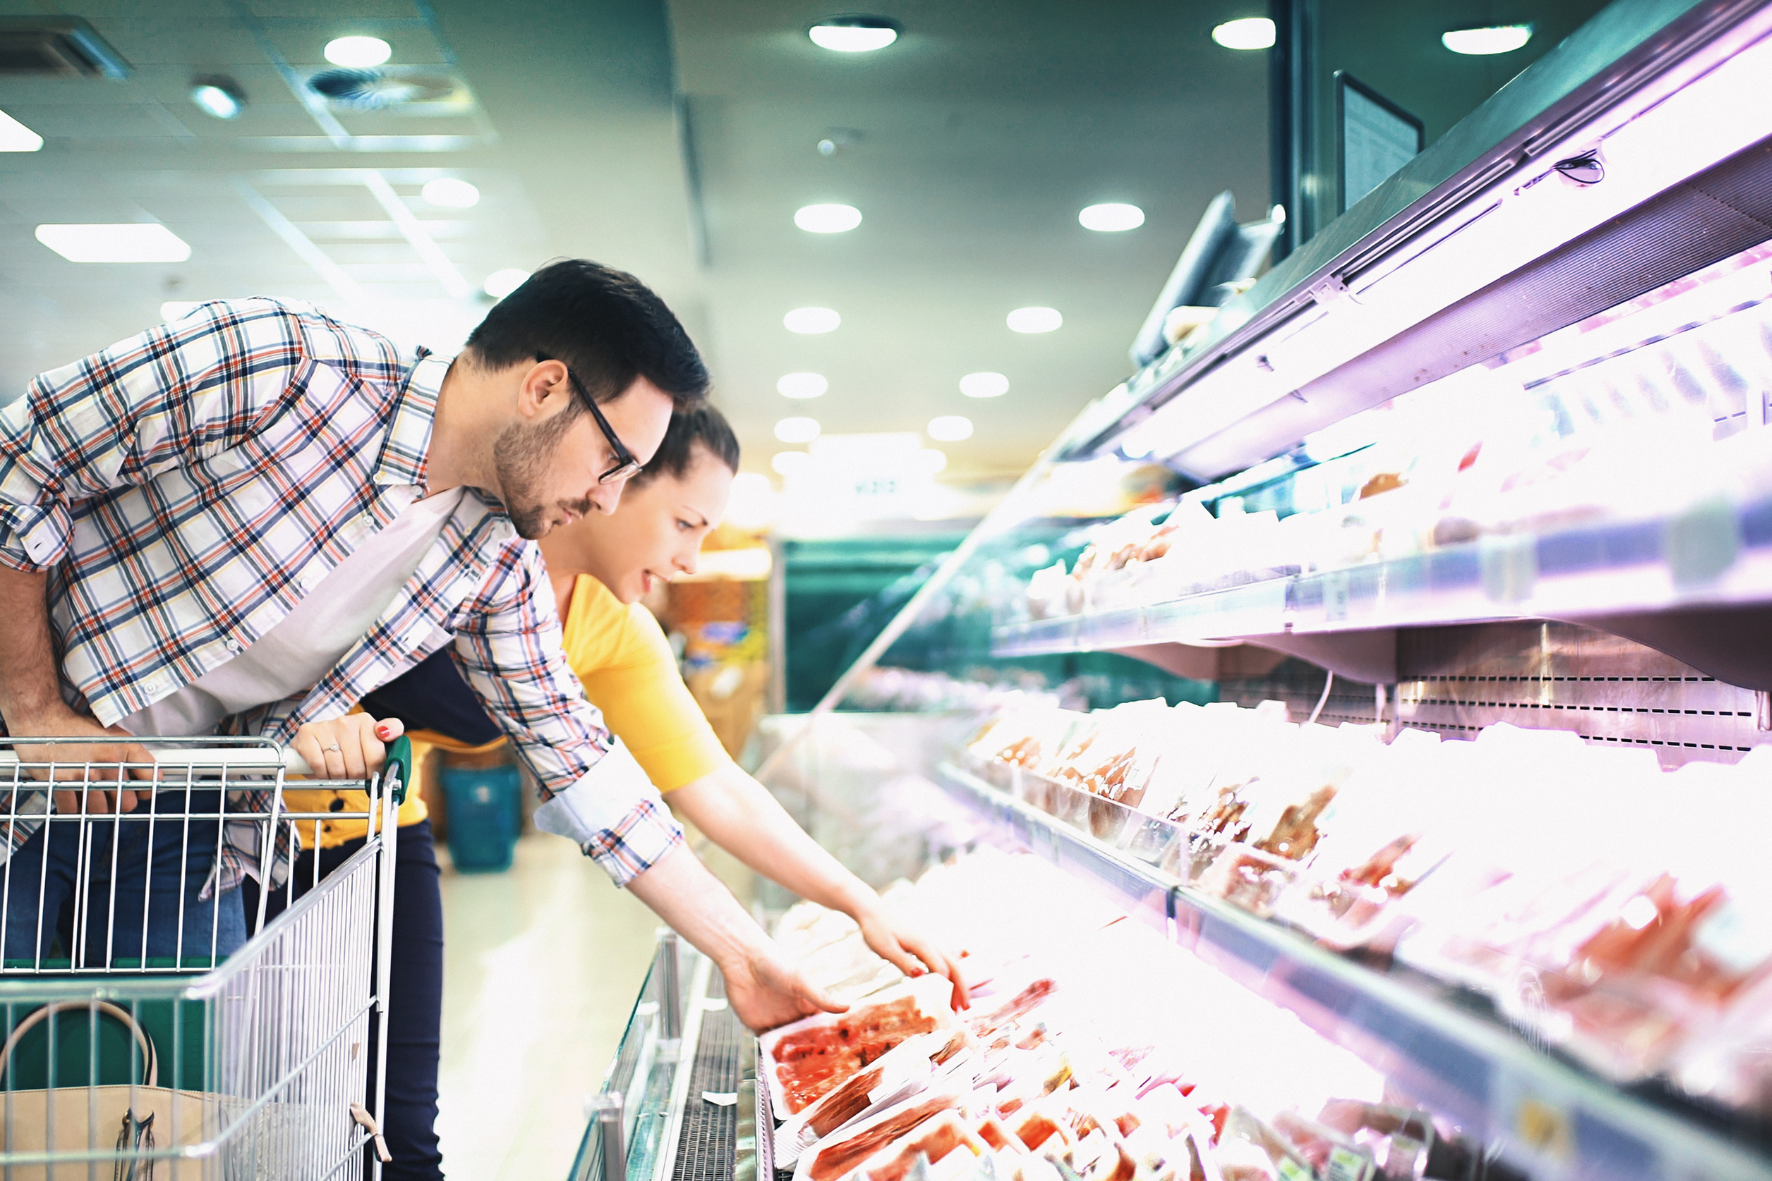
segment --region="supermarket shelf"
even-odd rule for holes
[[[1742,620],[1772,604],[1772,500],[1761,499],[1740,509],[1716,499],[1659,519],[1597,523],[1536,534],[1499,535],[1410,556],[1331,571],[1294,574],[1186,595],[1167,602],[1001,626],[993,631],[993,653],[998,656],[1122,649],[1162,643],[1287,636],[1326,636],[1388,629],[1533,618],[1587,622],[1651,644],[1723,680],[1752,688],[1769,689],[1763,653],[1743,650]],[[1690,618],[1692,625],[1674,630],[1643,621],[1678,612]]]
[[[1680,1177],[1730,1181],[1772,1178],[1772,1161],[1647,1100],[1640,1099],[1528,1045],[1518,1034],[1475,1011],[1457,1008],[1455,994],[1435,994],[1410,979],[1380,973],[1314,944],[1301,936],[1178,884],[1175,878],[1045,813],[953,764],[941,764],[936,775],[945,792],[1005,837],[1072,872],[1094,879],[1121,898],[1136,917],[1157,927],[1226,974],[1299,1017],[1330,1040],[1358,1055],[1419,1101],[1457,1123],[1475,1140],[1499,1146],[1503,1156],[1536,1178],[1627,1181]]]

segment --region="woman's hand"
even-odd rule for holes
[[[353,714],[327,721],[306,723],[300,727],[290,746],[310,765],[312,777],[332,779],[363,779],[380,770],[385,762],[386,745],[403,734],[403,723],[397,719],[378,721],[366,714]]]
[[[919,933],[907,926],[883,905],[876,905],[854,915],[868,947],[909,976],[920,976],[927,970],[947,977],[952,984],[952,1005],[956,1011],[970,1007],[969,992],[962,977],[957,958],[945,955]]]
[[[779,950],[772,941],[755,946],[738,964],[724,968],[727,996],[735,1014],[747,1028],[759,1033],[820,1012],[845,1012],[848,1007],[807,980],[798,969],[781,957]]]

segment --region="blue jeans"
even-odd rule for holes
[[[198,898],[214,866],[220,822],[214,818],[185,820],[186,813],[217,813],[221,801],[219,791],[162,791],[140,796],[136,810],[121,816],[52,816],[0,869],[0,893],[5,909],[3,957],[10,962],[57,956],[76,959],[76,966],[101,967],[115,961],[180,957],[219,961],[244,944],[247,932],[237,890],[204,900]],[[83,928],[83,956],[72,955]]]

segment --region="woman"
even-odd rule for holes
[[[953,979],[956,1004],[968,1003],[956,963],[890,913],[876,894],[807,836],[768,792],[731,760],[684,684],[662,629],[637,601],[655,584],[695,570],[701,542],[723,515],[740,458],[737,440],[722,415],[710,408],[674,418],[664,441],[648,466],[631,480],[614,515],[589,517],[551,531],[541,544],[563,626],[565,651],[587,694],[675,810],[751,868],[804,897],[851,915],[871,947],[907,974],[935,971]],[[395,1160],[384,1176],[438,1178],[441,1159],[434,1130],[442,972],[442,917],[434,848],[423,806],[414,792],[400,811],[387,1103],[384,1127]],[[445,650],[365,698],[356,720],[367,757],[382,736],[415,729],[414,737],[454,751],[488,752],[503,741]],[[363,826],[322,823],[317,839],[321,876],[362,845]],[[334,792],[287,793],[292,811],[327,811]],[[304,853],[295,876],[304,884],[313,878],[312,853]]]
[[[954,961],[887,911],[876,893],[803,832],[769,792],[729,757],[685,686],[663,630],[637,601],[657,584],[696,570],[701,542],[724,515],[739,461],[739,443],[720,411],[709,406],[675,417],[656,455],[630,482],[614,515],[587,517],[551,531],[540,543],[559,610],[567,657],[611,730],[620,736],[676,812],[745,864],[801,896],[849,915],[860,927],[871,949],[910,975],[932,970],[954,980],[956,1000],[965,1004],[965,989]],[[378,718],[398,718],[410,729],[431,730],[465,745],[497,740],[498,733],[445,653],[439,654],[365,699],[364,708]]]

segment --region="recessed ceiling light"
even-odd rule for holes
[[[1104,203],[1089,206],[1081,210],[1078,216],[1079,223],[1086,228],[1098,232],[1120,232],[1137,228],[1145,222],[1145,215],[1139,207],[1123,203]]]
[[[809,443],[820,435],[820,425],[816,420],[809,417],[788,417],[777,422],[774,429],[775,436],[779,441],[792,444]]]
[[[4,112],[0,112],[0,152],[34,152],[40,150],[44,142],[42,137]]]
[[[512,293],[530,277],[530,272],[515,268],[497,270],[485,278],[483,285],[484,293],[495,299],[501,299]]]
[[[218,76],[194,78],[189,94],[192,101],[198,108],[214,118],[229,120],[237,117],[246,103],[245,95],[241,87],[230,79]]]
[[[1442,35],[1442,44],[1450,51],[1466,55],[1492,55],[1510,52],[1521,48],[1530,40],[1534,26],[1530,24],[1472,28],[1449,31]]]
[[[1025,334],[1035,334],[1051,332],[1062,326],[1063,318],[1060,312],[1053,308],[1040,306],[1032,306],[1015,309],[1007,315],[1007,325],[1012,331]]]
[[[891,45],[897,40],[899,31],[896,23],[885,18],[869,16],[844,16],[828,18],[810,27],[808,33],[810,39],[821,48],[837,52],[858,53],[875,51]]]
[[[125,263],[182,262],[190,257],[191,247],[164,226],[157,223],[123,223],[119,224],[43,224],[36,227],[35,235],[38,240],[68,260],[79,263]]]
[[[811,463],[811,456],[805,451],[787,451],[774,454],[771,464],[772,469],[780,475],[787,476],[807,470]]]
[[[478,188],[469,182],[458,178],[440,177],[427,182],[420,192],[426,203],[441,207],[463,209],[472,207],[478,203],[480,196]]]
[[[337,66],[359,68],[374,67],[385,63],[392,57],[389,43],[379,38],[368,36],[344,36],[328,42],[323,50],[326,60]]]
[[[783,318],[784,327],[791,332],[799,334],[821,334],[833,331],[840,326],[841,320],[839,313],[832,309],[821,307],[804,307],[791,310]]]
[[[923,448],[920,452],[930,474],[938,473],[946,468],[948,460],[944,451],[932,448]]]
[[[964,376],[960,379],[959,388],[965,396],[976,398],[992,398],[1005,394],[1009,388],[1009,381],[1005,375],[995,372],[976,372]]]
[[[927,430],[929,437],[938,441],[954,442],[969,438],[973,433],[973,423],[963,415],[937,416],[928,423]]]
[[[823,234],[842,233],[856,228],[862,220],[862,214],[855,207],[843,204],[830,203],[808,205],[797,210],[794,216],[795,224],[804,231]]]
[[[1249,17],[1221,23],[1213,28],[1210,36],[1218,45],[1235,50],[1258,50],[1272,47],[1276,40],[1276,28],[1273,21],[1266,17]]]
[[[777,382],[778,392],[786,397],[794,399],[809,399],[821,396],[828,390],[829,383],[825,377],[817,373],[809,372],[797,372],[784,375]]]

